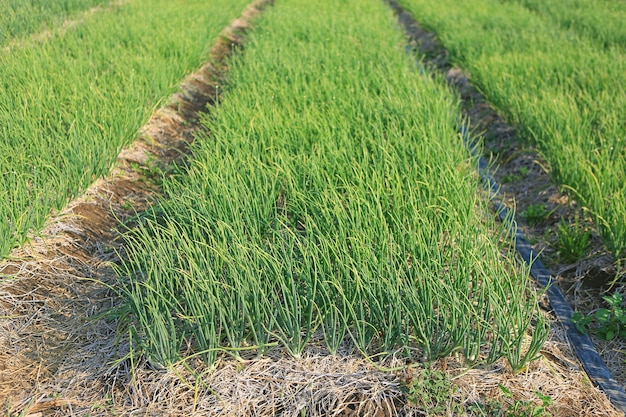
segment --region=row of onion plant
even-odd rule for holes
[[[535,143],[548,162],[553,177],[591,214],[607,247],[618,259],[626,256],[626,138],[626,123],[623,115],[626,111],[626,54],[620,45],[602,43],[584,33],[555,24],[553,18],[530,10],[520,4],[495,0],[444,1],[402,0],[402,4],[426,27],[436,32],[448,51],[453,62],[466,69],[473,81],[493,104],[513,123],[518,126],[522,137]],[[626,9],[615,2],[614,7]]]
[[[181,79],[207,59],[208,49],[223,28],[243,10],[248,1],[238,0],[212,5],[200,0],[137,0],[87,16],[80,22],[43,40],[35,40],[10,50],[0,50],[0,183],[0,256],[6,256],[12,248],[24,242],[29,234],[38,232],[51,212],[63,208],[72,197],[79,194],[98,177],[107,173],[122,147],[130,143],[157,105],[175,90]]]
[[[561,27],[595,39],[600,49],[612,46],[626,46],[626,31],[623,26],[626,19],[626,7],[623,2],[607,0],[506,0],[518,3],[532,11],[549,18]]]
[[[459,101],[443,84],[419,73],[404,50],[405,41],[389,9],[379,0],[316,1],[282,0],[264,14],[250,37],[244,52],[233,59],[227,87],[218,107],[202,121],[207,129],[196,139],[192,158],[180,175],[163,179],[167,199],[142,215],[138,226],[126,234],[125,262],[118,271],[127,302],[123,308],[135,353],[143,353],[155,364],[167,366],[190,354],[203,357],[210,365],[223,350],[235,356],[262,354],[278,344],[298,358],[312,340],[322,339],[329,353],[359,352],[371,359],[396,355],[421,363],[456,353],[471,363],[484,363],[505,357],[516,371],[535,358],[547,334],[525,271],[501,254],[510,245],[501,229],[491,220],[475,171],[475,160],[464,150],[457,133]]]
[[[61,25],[69,19],[76,17],[82,11],[93,7],[107,5],[111,0],[3,0],[0,5],[0,48],[11,42],[45,30],[50,30]]]

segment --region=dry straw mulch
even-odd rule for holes
[[[152,368],[147,362],[133,363],[124,359],[131,348],[127,338],[118,334],[115,319],[101,315],[122,302],[111,287],[116,281],[113,266],[123,252],[118,226],[149,205],[159,193],[159,185],[149,174],[155,165],[163,167],[185,157],[199,113],[215,98],[227,68],[226,59],[241,41],[253,18],[272,0],[259,0],[252,4],[222,35],[212,51],[209,63],[186,79],[168,105],[156,112],[135,143],[120,154],[116,165],[108,177],[98,181],[63,211],[52,218],[43,232],[0,264],[0,347],[0,405],[5,415],[42,416],[165,416],[270,416],[275,415],[296,416],[307,410],[308,415],[349,416],[426,415],[423,407],[408,404],[403,384],[420,379],[423,371],[416,367],[386,373],[346,348],[344,355],[331,356],[314,342],[300,358],[294,359],[280,349],[273,349],[265,357],[239,360],[224,355],[212,368],[205,368],[201,362],[190,360],[166,370]],[[478,402],[498,401],[510,405],[514,400],[537,401],[536,390],[551,397],[553,402],[549,410],[554,416],[620,416],[604,395],[592,386],[571,353],[558,323],[553,323],[552,333],[542,352],[543,358],[531,364],[527,371],[514,375],[502,361],[483,369],[466,369],[453,358],[438,362],[432,367],[446,373],[454,383],[449,400],[465,406]],[[499,385],[508,387],[514,398],[505,398]],[[384,365],[396,366],[401,364],[389,359]]]

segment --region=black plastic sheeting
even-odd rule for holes
[[[626,413],[626,391],[613,377],[595,348],[589,336],[578,331],[571,320],[573,312],[560,288],[554,282],[553,277],[533,251],[531,246],[518,227],[514,214],[497,200],[499,193],[499,186],[489,172],[487,163],[478,153],[470,138],[467,128],[463,125],[458,129],[461,137],[473,156],[477,158],[480,178],[495,204],[495,208],[502,222],[506,224],[515,240],[516,249],[526,264],[530,265],[530,274],[538,284],[545,288],[552,308],[560,323],[564,326],[570,344],[588,376],[607,396],[615,407]],[[398,4],[397,0],[385,0],[397,15],[399,22],[409,36],[414,35],[420,26],[413,17]],[[426,71],[421,61],[416,61],[421,73]],[[420,28],[419,31],[426,35],[427,32]]]

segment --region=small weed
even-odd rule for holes
[[[417,405],[426,411],[427,415],[436,414],[447,414],[454,409],[459,408],[460,405],[452,403],[451,396],[453,387],[445,372],[434,370],[423,370],[418,376],[407,383],[406,390],[409,403]]]
[[[563,218],[559,223],[556,230],[557,239],[556,247],[561,259],[565,262],[574,262],[583,257],[586,252],[590,235],[580,223],[577,217],[575,221],[572,225],[566,223]]]
[[[531,204],[527,209],[520,213],[520,216],[528,222],[532,226],[536,225],[542,222],[550,213],[543,204]]]
[[[101,411],[105,411],[109,409],[114,403],[113,398],[109,396],[106,396],[102,402],[98,401],[94,402],[90,407],[90,411],[96,412]]]
[[[535,394],[541,402],[541,406],[532,401],[516,400],[507,406],[502,403],[495,400],[491,400],[486,403],[479,403],[473,404],[468,407],[468,411],[472,412],[475,415],[487,417],[551,417],[551,413],[547,412],[547,408],[552,402],[552,398],[539,392],[535,392]],[[512,400],[512,393],[505,387],[499,384],[499,388],[506,398]]]
[[[528,175],[529,169],[526,167],[522,167],[515,173],[510,173],[503,177],[502,182],[503,183],[505,184],[515,182],[520,180]]]
[[[512,183],[517,181],[522,178],[517,174],[515,173],[510,173],[508,174],[502,178],[502,183],[505,184]]]
[[[144,181],[149,184],[159,186],[161,185],[164,173],[162,169],[158,166],[154,158],[150,157],[145,164],[140,164],[136,162],[130,162],[130,168],[142,176]]]
[[[618,336],[626,339],[626,311],[622,306],[622,296],[619,292],[615,292],[612,296],[604,296],[603,300],[608,303],[610,308],[602,308],[598,310],[592,315],[584,315],[579,312],[575,312],[572,317],[572,322],[580,332],[585,333],[590,331],[603,340],[611,340]],[[592,329],[590,325],[595,318],[596,325]]]
[[[587,333],[589,326],[593,319],[593,315],[585,315],[578,311],[575,311],[572,316],[572,322],[580,333]]]

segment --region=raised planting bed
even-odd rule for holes
[[[31,0],[27,1],[17,0],[8,0],[0,3],[0,26],[2,30],[0,34],[0,48],[9,48],[14,47],[22,40],[32,34],[36,38],[42,38],[41,33],[50,34],[52,30],[63,26],[72,21],[81,17],[81,12],[92,13],[110,4],[110,0]]]
[[[158,103],[174,91],[179,80],[206,59],[207,49],[222,28],[242,10],[247,2],[234,0],[220,5],[208,6],[202,1],[177,1],[137,0],[85,16],[81,22],[40,42],[0,51],[0,171],[3,177],[0,186],[0,256],[5,257],[11,248],[25,241],[29,233],[37,235],[51,211],[63,208],[72,197],[80,193],[97,178],[107,173],[121,148],[130,143]]]
[[[518,216],[514,226],[518,239],[525,234],[518,243],[520,254],[529,261],[539,255],[544,260],[533,261],[532,274],[542,286],[551,282],[549,310],[556,315],[567,329],[568,338],[592,380],[610,395],[616,405],[625,408],[623,353],[623,336],[619,336],[620,316],[623,306],[620,295],[624,290],[620,277],[620,263],[612,257],[595,232],[588,214],[584,211],[551,181],[546,161],[520,136],[515,126],[507,123],[472,84],[465,70],[458,67],[434,34],[423,29],[408,12],[402,9],[396,1],[389,1],[399,14],[400,20],[410,33],[413,44],[425,57],[419,65],[436,74],[442,73],[450,85],[459,91],[462,98],[465,117],[469,119],[469,129],[483,135],[485,154],[492,159],[491,175],[485,162],[481,162],[481,170],[492,195],[497,194],[495,207],[517,208]],[[602,358],[597,355],[595,345]],[[481,147],[474,147],[480,153]]]
[[[600,48],[619,47],[623,48],[626,44],[626,31],[623,23],[626,19],[626,9],[623,4],[609,0],[548,0],[544,1],[536,0],[507,0],[507,1],[520,4],[537,14],[548,17],[558,25],[565,29],[592,38]]]
[[[549,17],[537,14],[518,4],[493,0],[473,0],[460,4],[454,1],[431,2],[420,0],[405,0],[400,2],[426,28],[436,33],[449,54],[451,61],[464,69],[474,84],[508,121],[517,126],[523,143],[534,144],[545,159],[553,179],[594,219],[595,227],[608,249],[619,263],[626,255],[626,127],[623,116],[626,109],[626,55],[620,46],[603,47],[595,40],[575,31],[564,29]]]

